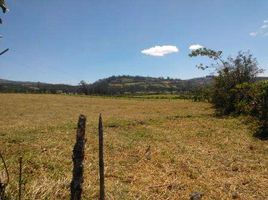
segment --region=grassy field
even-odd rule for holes
[[[84,199],[98,199],[98,147],[97,126],[98,114],[102,113],[104,123],[105,139],[106,190],[108,199],[171,199],[188,199],[191,193],[196,191],[204,193],[203,199],[268,199],[268,141],[261,141],[252,137],[252,131],[242,118],[218,118],[213,115],[213,110],[209,103],[196,103],[184,100],[154,99],[125,99],[55,95],[9,94],[0,94],[0,149],[7,161],[11,177],[11,183],[7,189],[8,193],[16,197],[17,193],[18,167],[18,158],[22,154],[24,162],[24,175],[25,187],[23,193],[24,199],[69,199],[69,186],[72,174],[72,162],[71,158],[73,145],[75,141],[75,130],[78,117],[81,113],[87,115],[87,137],[85,166]]]

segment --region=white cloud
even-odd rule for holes
[[[265,24],[261,26],[261,29],[265,29],[268,28],[268,24]]]
[[[166,56],[164,55],[169,54],[179,52],[179,50],[176,46],[168,45],[165,45],[161,46],[157,46],[142,50],[141,53],[146,54],[144,55],[155,56]]]
[[[258,34],[258,32],[251,32],[249,35],[253,37],[256,37]]]
[[[260,36],[267,36],[268,34],[268,19],[266,20],[264,20],[263,23],[257,31],[249,33],[249,35],[253,37]]]
[[[191,51],[199,49],[204,48],[204,46],[198,44],[194,44],[189,46],[189,50],[193,50]]]

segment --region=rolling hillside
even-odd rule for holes
[[[164,78],[160,78],[137,76],[130,76],[124,75],[122,76],[112,76],[108,78],[101,79],[91,84],[88,84],[85,82],[81,85],[74,86],[65,84],[53,84],[38,82],[30,82],[12,81],[8,80],[0,79],[0,92],[35,93],[81,93],[101,95],[110,95],[133,94],[139,94],[143,93],[147,94],[154,93],[184,93],[191,92],[203,87],[208,86],[213,82],[213,76],[209,76],[184,80],[178,79]],[[268,79],[267,77],[260,77],[257,79],[261,80]]]
[[[65,84],[53,84],[38,82],[32,82],[14,81],[2,79],[0,79],[0,92],[6,92],[25,93],[72,93],[76,93],[78,89],[78,86],[73,86]]]
[[[212,83],[213,76],[210,76],[185,80],[178,79],[162,78],[145,77],[139,76],[113,76],[108,78],[99,80],[92,84],[88,85],[88,92],[91,94],[111,94],[146,93],[181,93],[186,92],[193,91],[200,87],[207,86]]]

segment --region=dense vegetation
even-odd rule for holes
[[[206,56],[217,62],[209,66],[199,65],[198,68],[205,69],[211,67],[215,69],[218,75],[214,79],[210,94],[211,98],[211,101],[214,105],[218,114],[224,115],[237,114],[244,114],[252,116],[259,120],[261,132],[266,137],[268,136],[267,132],[268,110],[268,81],[257,81],[257,75],[263,71],[258,64],[257,60],[248,52],[239,52],[237,56],[233,58],[231,57],[225,60],[222,57],[222,52],[204,48],[193,51],[190,55],[191,57],[198,56]]]
[[[237,85],[233,92],[235,95],[235,104],[234,102],[235,112],[238,114],[243,114],[252,116],[258,119],[260,123],[260,127],[257,133],[256,132],[256,136],[260,137],[263,139],[267,139],[268,137],[268,81],[260,81],[262,82],[250,83],[245,83]]]
[[[37,82],[28,82],[12,81],[0,79],[0,92],[5,93],[49,93],[53,94],[60,93],[76,93],[78,90],[78,86],[74,86],[63,84],[52,84]]]
[[[80,86],[80,92],[87,94],[110,95],[135,94],[142,94],[163,93],[167,93],[171,94],[178,93],[190,93],[208,85],[211,83],[212,77],[208,76],[203,78],[197,78],[193,79],[185,80],[166,78],[159,78],[136,76],[113,76],[108,78],[99,80],[92,84],[88,84],[84,81],[81,81]]]

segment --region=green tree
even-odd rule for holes
[[[80,80],[79,87],[78,92],[79,90],[79,92],[84,94],[87,95],[89,94],[89,84],[87,84],[83,79],[81,82]]]
[[[235,58],[230,57],[224,60],[222,56],[222,51],[216,51],[209,49],[205,48],[201,48],[193,51],[188,55],[191,57],[201,56],[205,56],[215,61],[210,65],[206,66],[202,64],[198,65],[197,67],[203,70],[208,68],[212,68],[216,70],[217,74],[214,79],[214,83],[212,88],[212,102],[215,106],[216,110],[219,114],[229,114],[234,113],[236,109],[235,106],[236,100],[235,87],[239,84],[250,82],[254,82],[258,74],[263,71],[259,66],[257,60],[248,52],[239,52]]]

